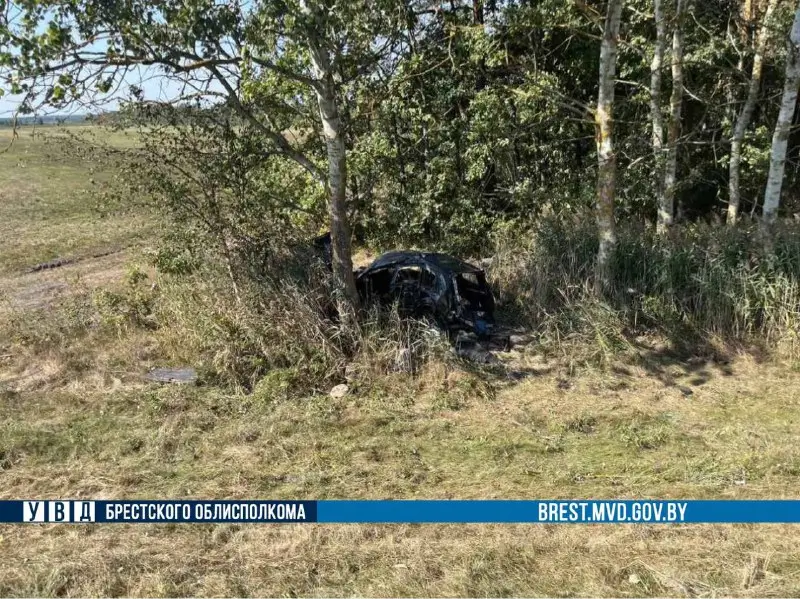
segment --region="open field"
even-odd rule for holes
[[[402,375],[375,380],[338,400],[324,394],[288,401],[270,388],[247,396],[211,386],[161,386],[145,383],[141,376],[148,368],[174,359],[156,331],[123,329],[114,334],[80,331],[85,305],[97,289],[121,287],[129,264],[145,264],[142,253],[155,235],[150,217],[134,212],[99,215],[93,206],[92,180],[108,176],[59,152],[54,141],[31,139],[26,128],[10,152],[0,156],[0,301],[0,498],[55,498],[796,498],[800,498],[800,449],[797,442],[800,378],[798,365],[749,355],[681,360],[663,354],[637,364],[618,363],[603,371],[569,369],[538,354],[534,345],[515,358],[530,375],[520,381],[480,380],[443,365],[433,365],[413,381]],[[772,525],[708,526],[433,526],[274,526],[190,525],[84,526],[0,526],[0,596],[450,595],[776,596],[800,594],[800,538],[797,527]],[[86,259],[53,270],[25,273],[25,269],[45,260],[74,256]],[[97,259],[91,256],[110,248],[123,250]]]
[[[140,241],[151,224],[144,214],[120,212],[109,214],[98,204],[96,192],[110,173],[95,170],[78,157],[59,150],[56,140],[62,135],[55,126],[35,128],[23,127],[12,147],[0,160],[0,263],[0,276],[56,258],[71,258],[128,247]],[[130,143],[129,139],[118,133],[103,139],[114,146]],[[11,128],[0,128],[0,147],[5,148],[11,139]],[[86,128],[73,126],[68,131],[77,132]]]

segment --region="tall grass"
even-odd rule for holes
[[[221,382],[250,390],[274,383],[299,395],[328,390],[332,386],[345,381],[365,380],[392,372],[415,374],[427,361],[448,355],[445,337],[421,322],[400,318],[396,310],[372,307],[354,328],[341,326],[332,310],[330,281],[327,274],[309,268],[303,278],[287,277],[240,280],[238,298],[224,272],[207,268],[196,274],[165,278],[162,283],[156,317],[160,325],[158,333],[167,352],[179,360],[200,364],[202,371]]]
[[[800,324],[800,226],[785,222],[775,233],[774,244],[766,249],[752,223],[733,228],[695,224],[676,227],[669,236],[661,237],[625,222],[618,229],[618,242],[611,268],[611,285],[605,297],[599,299],[590,291],[597,246],[594,225],[587,221],[553,220],[542,223],[534,230],[500,244],[489,274],[506,316],[539,329],[543,339],[561,343],[569,337],[596,345],[624,346],[633,333],[654,332],[665,334],[678,346],[691,346],[710,335],[732,342],[757,342],[772,345],[789,341],[793,350]]]
[[[505,238],[498,248],[488,273],[498,299],[500,324],[520,324],[538,332],[539,347],[574,361],[607,361],[622,352],[633,351],[648,336],[667,341],[671,349],[687,352],[717,350],[716,342],[787,348],[796,356],[800,317],[800,226],[785,224],[777,230],[772,248],[765,248],[753,227],[721,228],[699,225],[676,227],[668,237],[659,237],[628,224],[620,225],[607,294],[599,299],[591,289],[597,245],[593,224],[582,221],[549,220],[523,235]],[[194,270],[180,274],[160,274],[156,285],[137,269],[128,273],[125,284],[113,291],[100,289],[32,318],[29,312],[14,312],[1,331],[7,342],[66,355],[108,336],[135,338],[138,330],[158,339],[156,357],[197,367],[207,380],[274,395],[306,395],[324,391],[341,382],[369,384],[392,372],[413,376],[431,361],[447,364],[454,359],[446,338],[423,323],[401,319],[395,311],[372,307],[355,327],[341,327],[332,309],[330,276],[316,264],[297,262],[280,271],[264,271],[260,277],[241,276],[235,290],[226,265],[211,256]]]

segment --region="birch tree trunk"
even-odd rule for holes
[[[655,171],[658,175],[656,182],[656,192],[657,206],[661,207],[663,203],[663,171],[664,157],[663,153],[664,131],[663,117],[660,105],[662,89],[662,72],[665,49],[666,31],[662,6],[662,0],[654,0],[654,16],[656,28],[656,38],[654,46],[654,54],[651,64],[650,103],[652,127],[652,146],[655,162]]]
[[[671,69],[672,73],[672,87],[670,101],[670,116],[668,130],[667,148],[665,153],[664,176],[664,189],[661,203],[658,210],[657,225],[657,232],[661,234],[665,233],[673,223],[675,189],[677,162],[677,146],[681,125],[681,112],[684,89],[683,84],[683,54],[684,50],[682,25],[684,5],[686,0],[676,0],[675,20],[672,43]]]
[[[612,128],[617,48],[623,0],[608,0],[608,4],[601,47],[599,71],[599,87],[597,107],[595,111],[595,122],[598,163],[598,175],[596,193],[596,216],[598,228],[599,242],[595,283],[595,291],[600,292],[607,287],[610,281],[609,265],[611,253],[616,243],[614,207],[616,184],[616,157],[614,152]]]
[[[750,123],[757,100],[760,87],[763,69],[763,60],[769,35],[769,28],[777,0],[769,0],[762,23],[762,26],[757,37],[750,80],[745,101],[735,123],[731,141],[731,148],[729,170],[729,201],[727,213],[727,222],[730,226],[736,223],[741,200],[740,169],[743,143],[746,131]]]
[[[308,41],[312,65],[317,83],[315,87],[325,140],[329,168],[326,189],[328,196],[328,202],[332,248],[332,262],[334,281],[341,296],[337,300],[340,316],[345,320],[349,318],[359,306],[359,298],[354,279],[351,250],[351,234],[346,207],[346,190],[347,182],[346,149],[329,55],[321,46],[313,40]]]
[[[779,206],[789,135],[797,100],[800,83],[800,1],[796,10],[789,38],[784,89],[778,118],[774,132],[771,149],[770,166],[764,199],[763,212],[763,222],[765,226],[770,226],[776,220]]]

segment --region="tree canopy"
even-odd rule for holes
[[[552,213],[583,214],[593,210],[598,172],[595,119],[600,89],[597,76],[608,3],[599,1],[455,0],[306,1],[130,0],[20,0],[5,3],[0,38],[0,69],[7,91],[21,95],[23,113],[78,102],[89,104],[127,92],[128,102],[144,104],[152,101],[131,74],[170,80],[181,101],[198,107],[223,106],[236,120],[235,132],[252,140],[241,147],[263,158],[258,167],[298,169],[309,182],[285,187],[286,204],[309,216],[291,222],[332,229],[339,282],[351,296],[350,234],[367,243],[417,243],[463,251],[479,249],[490,235]],[[723,220],[733,196],[738,215],[759,214],[770,164],[770,142],[779,114],[786,65],[795,50],[786,41],[797,6],[791,0],[623,1],[612,89],[614,156],[617,172],[612,208],[617,216],[664,223],[698,218]],[[789,123],[781,208],[786,215],[798,210],[800,132]]]

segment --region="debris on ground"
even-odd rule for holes
[[[121,252],[123,248],[114,248],[94,253],[89,255],[63,258],[58,258],[37,264],[29,268],[25,272],[26,274],[53,269],[64,266],[73,264],[80,261],[104,257]]]
[[[533,340],[533,335],[530,333],[513,333],[508,336],[508,343],[510,347],[515,347],[524,346],[530,344]]]
[[[456,354],[460,357],[479,364],[496,365],[501,364],[500,360],[480,341],[476,335],[461,331],[455,340],[454,345]]]
[[[396,354],[394,360],[394,371],[398,372],[411,373],[414,371],[414,362],[412,352],[408,347],[399,350]]]
[[[197,374],[194,368],[186,367],[184,368],[157,368],[152,370],[145,374],[146,379],[154,382],[183,384],[191,384],[197,382]]]
[[[330,397],[335,398],[340,398],[344,396],[349,392],[349,388],[347,384],[338,384],[332,388],[329,392]]]
[[[43,270],[51,269],[66,265],[71,264],[75,262],[75,258],[59,258],[52,260],[35,265],[24,272],[29,273],[37,272]]]

